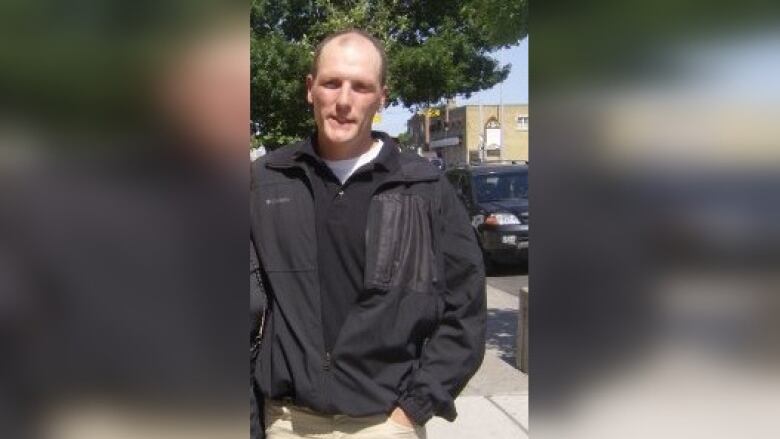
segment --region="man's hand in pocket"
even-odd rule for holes
[[[406,426],[410,428],[414,428],[414,424],[411,420],[400,407],[396,407],[390,415],[390,419],[400,425]]]

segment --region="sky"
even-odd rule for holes
[[[501,65],[512,64],[511,73],[504,82],[489,89],[473,94],[468,100],[461,96],[456,97],[456,106],[481,103],[486,105],[490,104],[494,105],[498,104],[503,100],[503,104],[524,104],[528,102],[528,39],[526,38],[517,45],[509,48],[496,51],[490,55],[499,60]],[[373,126],[374,130],[384,131],[391,135],[395,136],[407,130],[406,122],[412,116],[412,112],[399,105],[385,108],[381,114],[381,121]]]

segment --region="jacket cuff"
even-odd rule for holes
[[[430,399],[420,395],[415,396],[407,394],[401,397],[398,402],[399,406],[405,413],[416,425],[421,426],[425,425],[425,423],[433,417],[433,405]]]

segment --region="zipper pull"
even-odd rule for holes
[[[329,371],[330,369],[331,363],[331,359],[330,352],[326,352],[325,355],[323,366],[323,368],[325,371]]]

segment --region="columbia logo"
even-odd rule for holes
[[[278,198],[266,199],[265,201],[267,205],[285,203],[292,201],[288,197],[284,197],[282,198]]]

